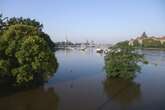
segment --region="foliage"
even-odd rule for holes
[[[165,48],[165,42],[163,42],[162,47]]]
[[[0,14],[0,31],[3,25],[3,21],[2,14]]]
[[[133,46],[137,48],[141,48],[141,44],[137,41],[139,40],[135,40],[134,39]]]
[[[24,25],[35,27],[39,35],[39,37],[42,37],[48,44],[52,51],[54,51],[55,45],[53,41],[52,43],[52,41],[49,36],[49,35],[45,33],[42,31],[43,27],[43,25],[39,22],[34,19],[26,18],[21,18],[23,17],[18,18],[14,17],[9,19],[5,22],[2,22],[4,24],[2,25],[4,29],[2,30],[8,30],[9,27],[13,25],[19,25],[17,24]],[[0,17],[0,25],[1,23],[1,21],[5,19],[4,17],[2,20],[2,14]]]
[[[17,24],[22,24],[31,26],[35,27],[40,31],[42,31],[43,25],[39,23],[41,22],[39,22],[34,19],[31,20],[30,18],[25,18],[19,17],[21,18],[12,17],[14,18],[10,18],[7,22],[7,24],[6,22],[7,26],[9,26]]]
[[[22,86],[25,86],[29,84],[36,84],[41,83],[46,80],[56,71],[58,64],[53,52],[52,49],[50,42],[52,42],[48,35],[41,31],[41,25],[35,21],[31,22],[31,20],[22,18],[17,20],[13,19],[8,21],[8,23],[7,27],[0,37],[0,78],[2,79],[6,79],[4,78],[10,79],[11,83]]]
[[[160,41],[152,39],[153,38],[146,38],[148,39],[143,39],[143,47],[146,48],[161,48],[162,46]]]
[[[136,53],[134,48],[128,44],[128,41],[124,41],[124,42],[117,43],[116,45],[112,47],[110,52],[105,56],[105,69],[108,77],[117,77],[125,79],[130,79],[134,78],[136,74],[135,73],[140,71],[140,68],[137,63],[140,62],[146,63],[143,61],[145,61],[143,55],[141,55],[137,53]]]
[[[0,36],[2,34],[2,30],[3,31],[6,24],[5,19],[6,21],[7,17],[3,18],[2,14],[0,14]]]

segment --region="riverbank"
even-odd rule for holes
[[[146,50],[156,50],[165,51],[165,48],[138,48],[134,47],[137,49]]]

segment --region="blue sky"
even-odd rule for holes
[[[65,40],[66,35],[70,41],[71,40],[75,42],[80,41],[93,40],[99,43],[114,43],[119,41],[128,39],[133,38],[139,35],[145,30],[148,35],[161,36],[165,35],[165,0],[0,0],[0,11],[4,16],[13,17],[13,16],[20,17],[27,17],[34,18],[44,24],[44,30],[51,36],[52,40],[57,41]]]

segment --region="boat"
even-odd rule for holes
[[[88,48],[84,45],[81,45],[80,50],[82,51],[84,51]]]
[[[97,48],[96,51],[98,53],[103,53],[105,51],[103,49],[99,48]]]
[[[87,49],[85,48],[80,48],[81,51],[85,51]]]

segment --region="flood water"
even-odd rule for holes
[[[51,79],[43,86],[38,88],[17,92],[10,94],[5,94],[2,92],[0,92],[0,110],[165,110],[165,51],[148,50],[142,51],[145,55],[150,64],[146,65],[141,64],[142,70],[133,81],[129,81],[118,79],[107,79],[106,74],[104,70],[104,55],[96,53],[94,48],[90,48],[83,52],[78,50],[60,50],[55,53],[59,63],[59,67],[57,71]]]

